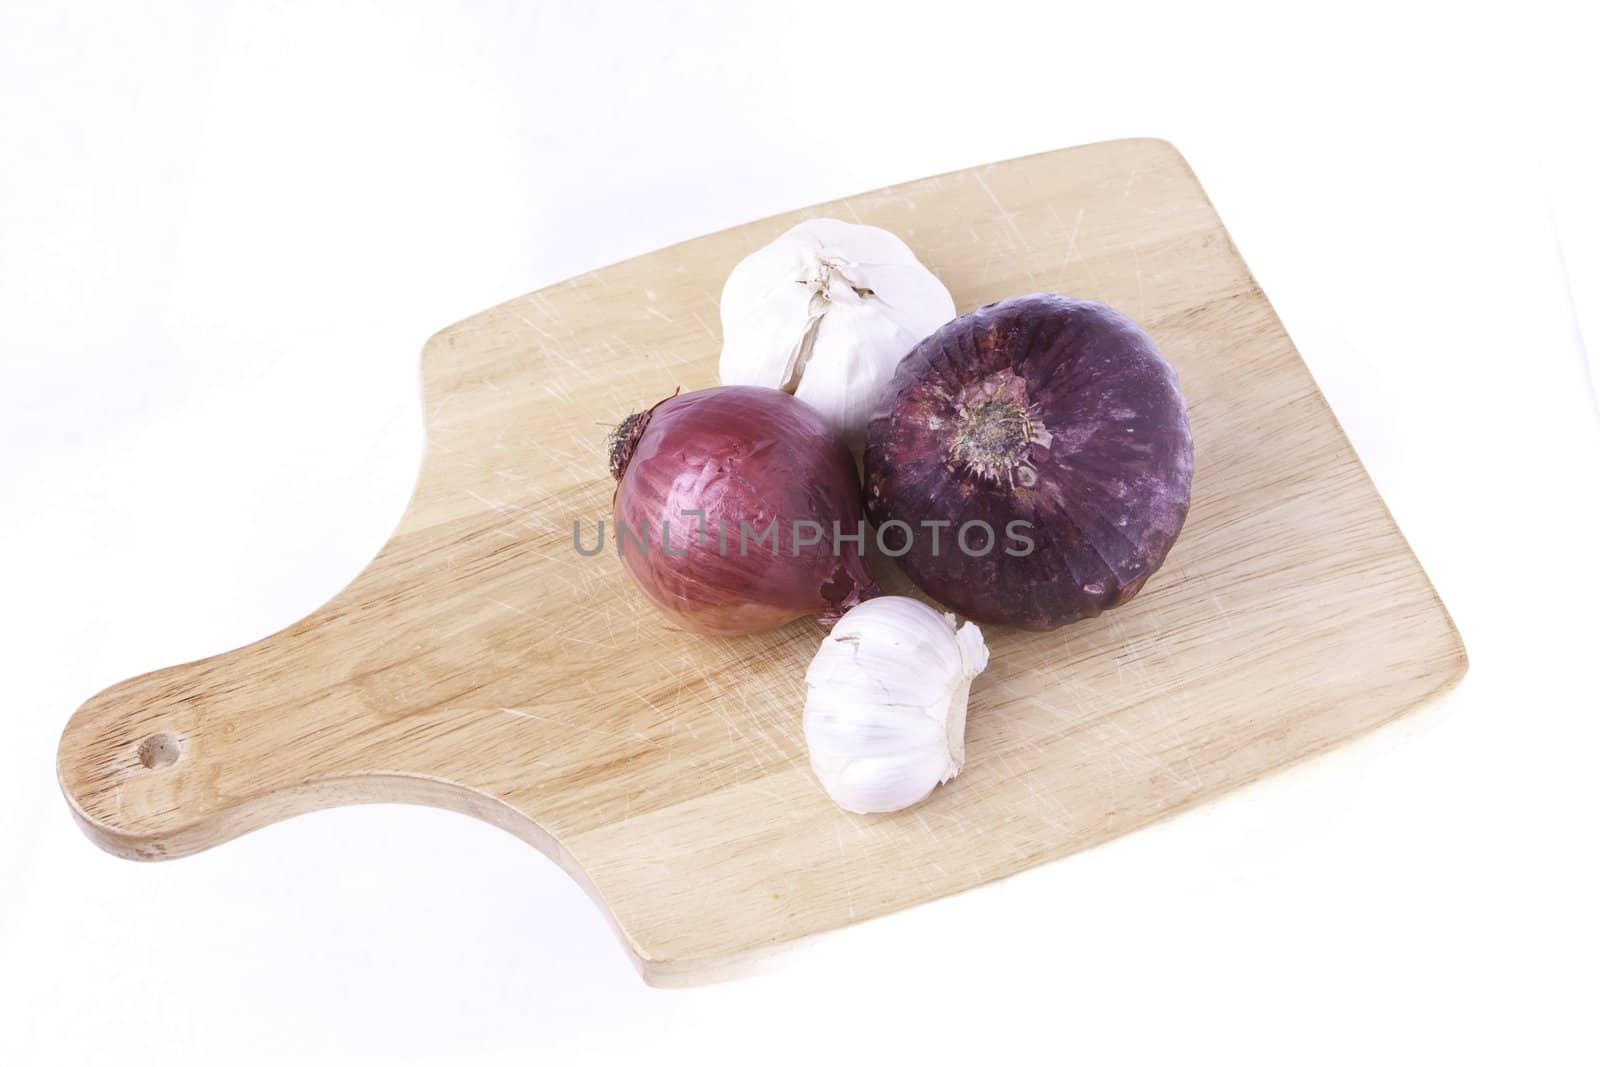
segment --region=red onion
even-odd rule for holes
[[[820,414],[792,396],[770,387],[730,386],[674,396],[627,418],[611,437],[611,472],[618,481],[613,503],[618,552],[644,593],[666,614],[692,631],[713,634],[748,634],[773,629],[802,616],[819,615],[827,626],[856,603],[880,593],[861,556],[866,538],[860,487],[853,458]]]
[[[940,602],[980,622],[1047,630],[1121,604],[1135,595],[1166,558],[1188,512],[1193,460],[1190,430],[1175,375],[1148,336],[1126,317],[1102,304],[1037,293],[993,304],[951,321],[921,342],[900,364],[869,422],[865,464],[868,514],[889,549],[910,542],[899,563],[918,586]],[[899,534],[886,536],[885,523],[894,523]]]

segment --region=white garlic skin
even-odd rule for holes
[[[909,597],[881,596],[858,604],[835,624],[808,668],[803,726],[813,770],[829,796],[843,809],[860,814],[893,812],[916,804],[962,769],[967,705],[971,682],[988,664],[988,652],[978,627],[969,621],[957,629],[954,618]]]
[[[724,341],[718,370],[723,385],[756,385],[784,389],[818,410],[847,442],[857,445],[864,439],[867,421],[897,365],[919,341],[956,316],[951,294],[899,237],[881,228],[822,218],[806,220],[738,263],[724,285],[720,307]]]

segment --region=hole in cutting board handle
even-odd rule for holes
[[[180,758],[182,746],[180,740],[172,734],[161,732],[147,737],[140,745],[138,752],[139,761],[146,769],[159,769],[172,765]]]

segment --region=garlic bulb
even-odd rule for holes
[[[986,668],[989,654],[977,626],[969,621],[957,629],[954,618],[909,597],[885,596],[865,601],[847,612],[823,641],[806,674],[808,693],[802,722],[813,770],[830,797],[843,809],[859,814],[897,811],[925,799],[937,785],[955,776],[962,769],[967,704],[971,680]]]
[[[724,341],[719,368],[721,384],[778,387],[815,407],[848,443],[857,444],[863,439],[868,418],[897,364],[916,343],[955,316],[955,306],[947,289],[896,235],[880,228],[823,218],[804,221],[740,262],[727,279],[720,302]]]

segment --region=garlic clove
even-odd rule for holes
[[[852,292],[858,289],[872,294],[860,297],[879,309],[919,341],[955,317],[954,302],[944,284],[915,259],[908,262],[879,262],[854,264],[844,269],[852,283]]]
[[[945,739],[945,726],[933,709],[913,708],[861,708],[848,704],[831,705],[820,700],[808,706],[807,737],[823,743],[826,751],[839,756],[838,767],[856,759],[881,757],[900,753],[908,747],[932,748]]]
[[[964,668],[968,675],[974,677],[986,669],[989,659],[989,651],[976,624],[969,621],[960,626],[956,633],[957,642],[963,658]],[[953,626],[955,622],[955,615],[947,613],[945,617]]]
[[[879,358],[878,352],[910,350],[922,336],[909,331],[852,295],[848,301],[836,302],[819,324],[794,395],[819,411],[849,444],[864,442],[864,429],[877,402],[892,377],[898,362]]]
[[[848,611],[824,640],[806,673],[807,699],[802,722],[812,768],[828,795],[844,809],[861,814],[895,811],[923,800],[937,785],[955,776],[962,769],[967,702],[972,679],[986,667],[988,655],[978,628],[969,622],[958,629],[954,618],[908,597],[877,597]]]
[[[783,249],[770,248],[741,263],[725,284],[723,299],[724,352],[718,369],[722,385],[756,385],[780,389],[789,379],[811,323],[812,290],[796,282],[803,281],[803,266],[797,258],[792,263],[771,265],[773,259],[785,259]],[[728,308],[745,309],[730,315]],[[760,255],[764,260],[751,263]]]
[[[886,814],[912,806],[927,798],[936,786],[954,776],[958,769],[932,751],[913,751],[890,756],[880,756],[855,760],[844,767],[833,777],[829,794],[839,806],[855,814]]]

